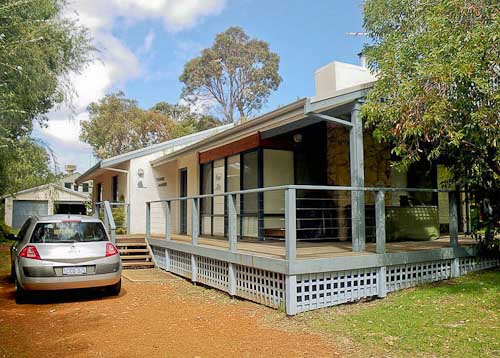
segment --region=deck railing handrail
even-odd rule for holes
[[[353,191],[376,192],[406,192],[441,193],[453,193],[466,192],[462,190],[442,189],[410,188],[397,188],[375,187],[362,187],[340,186],[331,186],[299,185],[284,185],[280,186],[268,187],[217,193],[203,194],[154,200],[146,201],[146,203],[157,203],[171,201],[175,201],[195,199],[211,198],[221,196],[240,195],[245,194],[260,193],[274,191],[281,191],[289,189],[302,190],[340,191]]]
[[[113,238],[112,239],[114,243],[114,239],[116,231],[116,224],[114,220],[113,212],[112,211],[112,207],[124,206],[126,213],[125,229],[129,232],[130,228],[130,203],[126,202],[99,201],[94,203],[94,216],[98,218],[100,207],[103,207],[104,211],[104,222],[106,227],[109,227],[110,233],[112,233]],[[114,229],[112,230],[109,223],[113,221]]]
[[[228,227],[227,231],[229,244],[228,250],[233,252],[237,250],[237,225],[236,196],[255,193],[262,193],[274,191],[284,191],[285,199],[284,211],[285,223],[285,260],[296,260],[297,230],[297,199],[297,190],[339,191],[362,192],[376,192],[375,205],[375,226],[376,254],[385,254],[386,231],[385,194],[397,192],[449,193],[449,218],[450,244],[454,247],[458,245],[458,190],[442,189],[408,188],[361,187],[341,186],[288,185],[282,186],[268,187],[228,192],[198,195],[149,201],[146,202],[146,238],[151,239],[151,203],[165,203],[165,240],[171,240],[172,227],[171,222],[171,203],[175,201],[183,201],[188,200],[191,204],[191,244],[197,246],[200,233],[200,199],[219,197],[226,197],[227,203]],[[365,213],[366,205],[363,197],[351,195],[351,221],[356,223],[356,227],[352,226],[352,250],[359,252],[365,251]]]

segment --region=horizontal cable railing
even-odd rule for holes
[[[356,187],[340,186],[285,185],[279,186],[182,197],[146,202],[146,237],[161,235],[169,241],[174,234],[189,240],[197,246],[200,236],[220,239],[220,246],[235,252],[238,241],[269,241],[281,243],[287,259],[295,259],[297,241],[325,241],[352,242],[352,251],[364,251],[366,242],[376,243],[376,252],[385,253],[385,241],[426,240],[438,238],[445,224],[448,228],[451,245],[457,245],[459,227],[466,233],[471,224],[461,217],[462,221],[459,226],[458,207],[465,206],[464,193],[443,189]]]

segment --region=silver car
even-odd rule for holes
[[[118,250],[109,239],[108,235],[101,221],[92,217],[76,215],[55,215],[43,217],[30,217],[21,228],[11,249],[11,260],[12,264],[11,273],[16,285],[16,301],[22,301],[28,291],[74,289],[79,288],[105,287],[110,295],[118,295],[121,289],[121,262]]]

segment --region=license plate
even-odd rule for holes
[[[86,274],[86,267],[63,267],[63,272],[62,270],[63,275],[82,275]]]

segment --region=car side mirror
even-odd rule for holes
[[[9,240],[18,241],[20,238],[16,235],[11,233],[7,233],[9,234],[6,234],[6,238]]]

